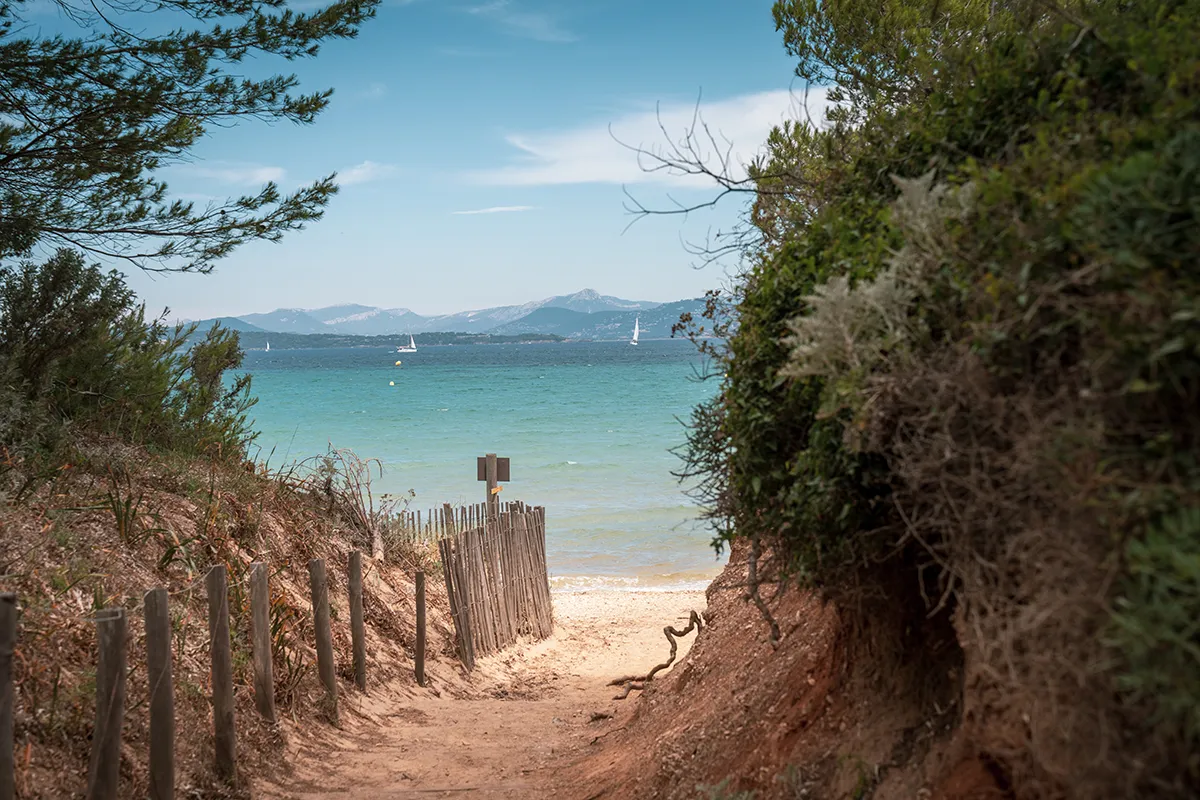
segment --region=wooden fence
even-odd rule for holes
[[[482,527],[487,519],[487,504],[481,503],[470,505],[443,504],[440,508],[420,510],[405,510],[400,512],[388,523],[390,528],[389,540],[426,544],[433,544],[467,529]],[[495,511],[509,511],[518,507],[526,508],[525,504],[518,502],[493,504]]]
[[[520,635],[538,639],[548,637],[554,628],[545,554],[545,508],[515,503],[486,505],[455,509],[445,505],[434,526],[446,534],[438,542],[459,655],[467,669],[473,669],[476,657],[493,653],[515,642]]]
[[[86,797],[90,800],[117,800],[122,729],[125,711],[128,639],[126,608],[113,606],[95,614],[99,655],[96,677],[96,711]],[[175,796],[175,717],[171,662],[171,634],[167,590],[158,588],[148,591],[143,601],[147,658],[146,673],[150,683],[149,712],[149,751],[150,799],[169,800]],[[237,784],[237,764],[227,576],[225,565],[215,565],[205,576],[209,613],[214,755],[213,771],[228,784]],[[18,635],[17,597],[10,593],[0,593],[0,800],[15,800],[13,661]],[[266,563],[254,562],[249,569],[255,705],[262,717],[275,723],[274,679],[272,672],[270,614]],[[336,724],[338,691],[332,644],[325,560],[318,559],[308,562],[319,675],[326,691],[325,710],[330,720]],[[354,551],[348,562],[354,681],[363,690],[367,682],[362,605],[361,553]],[[425,574],[417,571],[415,578],[417,588],[415,673],[418,684],[424,686],[425,602]]]

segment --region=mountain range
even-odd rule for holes
[[[630,337],[636,316],[644,338],[668,338],[673,325],[684,312],[698,313],[705,306],[702,299],[683,300],[669,303],[627,300],[587,290],[518,305],[509,305],[444,315],[424,316],[405,308],[383,308],[354,304],[338,305],[315,309],[286,309],[198,321],[202,329],[218,321],[225,327],[244,332],[261,332],[371,336],[392,335],[400,336],[428,332],[485,333],[508,335],[531,333],[553,334],[571,339],[621,339]]]

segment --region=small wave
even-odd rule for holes
[[[569,575],[550,576],[549,581],[552,593],[558,593],[597,591],[611,591],[656,593],[690,591],[705,591],[713,578],[692,574],[675,574],[640,577],[632,576],[603,576]]]
[[[437,411],[440,412],[447,412],[450,410],[447,408],[438,408]]]

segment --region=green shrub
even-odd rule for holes
[[[186,347],[195,326],[168,326],[161,320],[149,320],[118,272],[103,273],[72,250],[60,250],[43,264],[28,262],[0,269],[0,445],[30,461],[68,444],[72,433],[113,437],[129,443],[185,454],[214,454],[241,459],[252,436],[245,415],[255,400],[249,395],[250,379],[246,374],[227,381],[226,374],[240,366],[243,356],[236,333],[214,326],[201,341]]]
[[[754,213],[763,238],[740,287],[736,331],[727,343],[721,396],[695,418],[687,459],[700,466],[722,540],[745,537],[773,543],[783,574],[848,600],[866,584],[885,594],[905,584],[921,588],[889,599],[955,605],[978,747],[1008,769],[1019,793],[1096,797],[1187,796],[1200,786],[1200,765],[1194,761],[1200,699],[1200,572],[1195,508],[1200,507],[1200,85],[1200,3],[1099,0],[1062,8],[1001,3],[987,24],[960,7],[930,18],[926,6],[869,11],[858,4],[776,3],[776,19],[807,72],[827,65],[853,107],[823,132],[785,125],[769,139]],[[858,26],[872,14],[883,14],[880,28]],[[879,80],[895,80],[891,92],[869,90]]]

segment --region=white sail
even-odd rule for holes
[[[265,352],[269,352],[270,348],[269,342],[266,342],[265,351]]]
[[[414,352],[416,349],[415,341],[412,335],[410,333],[410,342],[409,346]]]
[[[630,343],[632,345],[637,345],[640,331],[639,322],[640,324],[640,317],[635,317],[635,325],[632,339]]]

